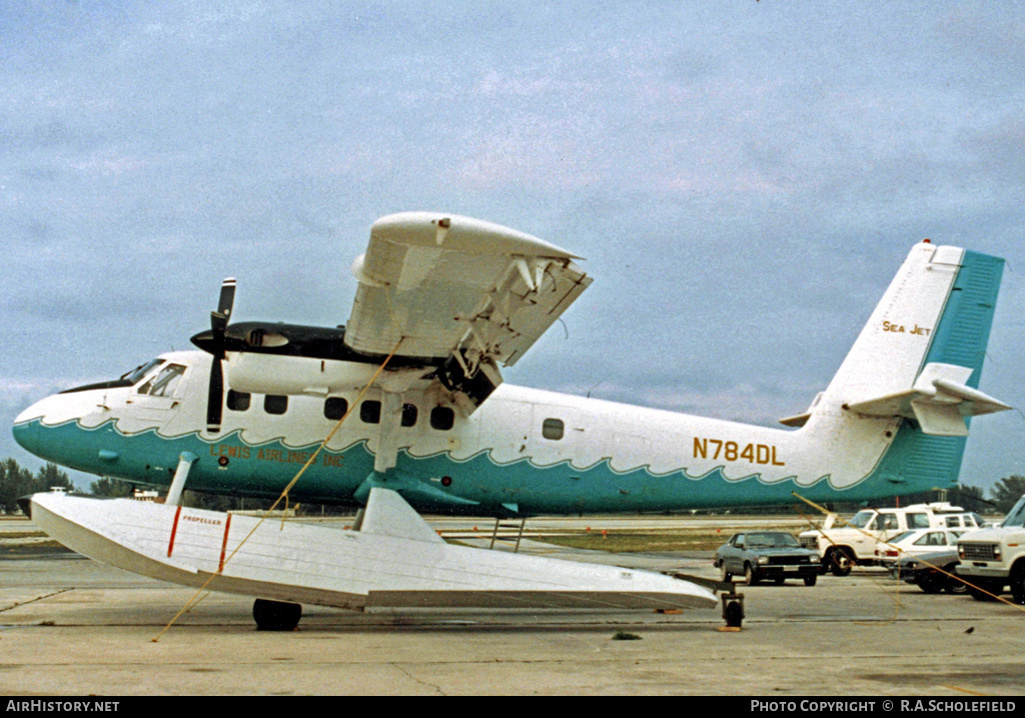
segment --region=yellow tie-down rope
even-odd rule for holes
[[[1013,607],[1018,610],[1025,612],[1025,607],[1011,602],[999,595],[990,592],[953,573],[948,572],[942,568],[920,559],[916,559],[922,564],[946,576],[954,579],[979,592]],[[874,540],[896,550],[899,554],[904,552],[898,547],[880,539],[838,517],[841,522],[847,526],[856,530]],[[830,511],[792,491],[792,495],[823,513],[829,515]],[[821,533],[835,546],[825,531]]]
[[[222,566],[227,564],[276,508],[283,499],[287,502],[289,492],[332,438],[355,407],[374,383],[397,352],[404,338],[403,336],[383,361],[357,397],[323,440],[315,451],[284,489],[271,508],[267,510],[254,527],[225,559]],[[150,641],[156,643],[183,614],[198,605],[210,592],[205,590],[219,572],[214,572],[171,620],[159,634]]]

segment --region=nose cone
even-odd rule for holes
[[[12,431],[14,438],[18,444],[28,451],[34,454],[38,454],[38,440],[40,416],[39,412],[33,410],[35,407],[30,407],[16,418]]]

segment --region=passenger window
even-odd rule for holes
[[[542,428],[542,435],[545,439],[552,440],[561,440],[564,435],[564,421],[554,418],[548,418],[543,421]]]
[[[282,415],[287,411],[288,401],[288,397],[283,395],[266,395],[264,402],[264,409],[268,414],[277,415]]]
[[[251,404],[251,394],[238,392],[229,389],[227,395],[227,408],[233,411],[244,411],[248,410]]]
[[[441,431],[449,431],[454,425],[454,411],[449,407],[438,406],[432,409],[430,417],[430,424],[432,428]]]
[[[946,526],[952,528],[958,528],[961,526],[961,522],[960,517],[956,516],[947,516],[946,519]]]
[[[381,402],[376,400],[366,400],[360,406],[360,418],[365,423],[372,424],[376,424],[380,422],[381,412]]]
[[[348,410],[348,403],[346,399],[338,397],[330,397],[325,400],[324,409],[324,415],[328,420],[338,421],[345,415]]]
[[[922,513],[909,513],[907,516],[908,529],[923,528],[929,528],[930,523],[927,515]]]
[[[418,417],[418,411],[416,405],[405,403],[402,408],[401,419],[401,427],[411,427],[415,425]]]

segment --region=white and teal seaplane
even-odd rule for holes
[[[501,377],[591,284],[574,254],[535,237],[491,223],[451,214],[411,212],[384,217],[373,224],[368,249],[352,266],[359,283],[351,315],[344,327],[316,327],[267,322],[231,322],[236,281],[225,280],[210,329],[191,338],[198,350],[166,353],[111,381],[70,389],[39,401],[16,417],[14,436],[29,452],[67,467],[169,492],[162,506],[55,495],[33,496],[33,517],[54,536],[87,555],[160,578],[271,599],[355,607],[374,605],[659,606],[715,604],[712,593],[687,581],[599,566],[585,578],[566,567],[533,565],[538,559],[441,544],[415,512],[498,517],[664,511],[793,503],[795,494],[816,502],[877,500],[956,484],[971,417],[1010,408],[978,388],[1004,260],[926,240],[914,246],[834,377],[803,414],[782,419],[782,429],[750,425],[507,385]],[[179,506],[182,490],[277,499],[287,487],[291,501],[367,507],[361,531],[294,526],[287,537],[276,528],[233,561],[224,560],[242,540],[239,518]],[[381,540],[410,544],[380,548]]]

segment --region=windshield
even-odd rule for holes
[[[898,543],[903,540],[907,539],[917,533],[916,531],[907,531],[900,534],[889,540],[890,543]]]
[[[175,364],[170,364],[161,370],[159,374],[149,380],[139,387],[136,393],[143,394],[148,394],[151,396],[172,396],[177,388],[182,376],[186,370],[186,366]]]
[[[128,382],[133,385],[143,378],[151,369],[163,363],[163,359],[155,359],[138,366],[134,369],[121,375],[120,379]]]
[[[1022,496],[1007,515],[1007,516],[1001,525],[1004,527],[1021,527],[1025,526],[1025,496]]]
[[[800,547],[799,543],[794,537],[789,534],[783,533],[755,533],[753,534],[748,534],[747,545],[751,547]]]
[[[866,526],[876,514],[876,512],[872,510],[859,511],[850,521],[849,525],[855,528],[865,528]]]

